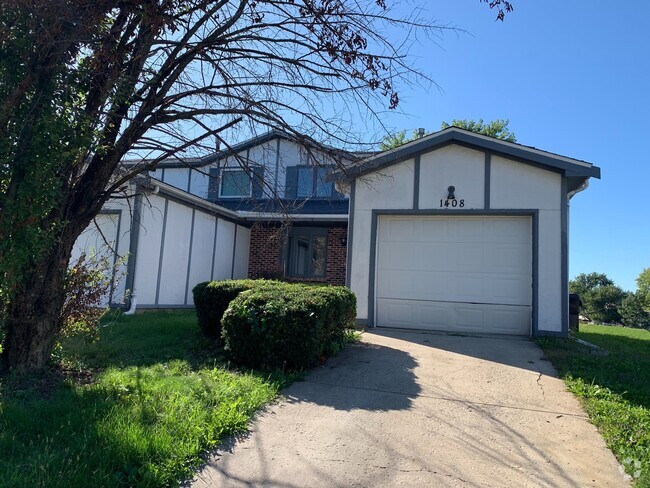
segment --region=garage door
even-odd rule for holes
[[[532,300],[532,250],[530,217],[477,217],[437,216],[425,217],[381,216],[378,223],[376,286],[376,324],[383,326],[477,333],[530,335]]]

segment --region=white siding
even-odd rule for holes
[[[201,211],[195,211],[194,231],[192,241],[191,259],[188,286],[186,300],[187,305],[193,303],[192,289],[198,283],[211,280],[211,272],[215,227],[217,222],[217,218]]]
[[[250,241],[250,229],[242,226],[237,225],[237,229],[235,253],[234,259],[235,259],[233,271],[233,278],[237,279],[246,278],[248,275],[249,247]]]
[[[493,155],[491,166],[491,207],[500,209],[515,208],[539,209],[539,227],[538,322],[538,330],[560,332],[562,325],[562,272],[561,259],[562,255],[561,244],[561,175],[535,167]]]
[[[145,200],[143,205],[136,258],[134,291],[138,304],[155,304],[158,272],[159,266],[165,199],[156,195],[149,195]]]
[[[220,219],[218,225],[216,249],[216,253],[219,258],[215,260],[215,264],[213,278],[215,280],[232,279],[232,265],[233,249],[235,233],[235,224],[231,222]]]
[[[188,192],[188,176],[189,168],[164,168],[164,182],[175,187]]]
[[[99,259],[107,258],[109,267],[112,274],[114,262],[117,266],[113,278],[113,296],[105,296],[102,301],[102,306],[110,303],[121,303],[124,297],[125,287],[126,260],[129,250],[130,216],[128,206],[121,202],[117,202],[109,208],[105,209],[108,213],[102,213],[96,216],[95,222],[91,223],[78,238],[73,249],[70,263],[74,265],[82,253],[86,253],[87,257],[94,256]]]
[[[186,276],[189,259],[192,212],[191,208],[169,200],[168,204],[163,253],[160,274],[160,284],[158,292],[158,299],[155,303],[159,305],[183,304],[185,300],[185,294]]]
[[[454,186],[456,190],[455,195],[458,201],[463,200],[464,209],[484,209],[484,192],[485,156],[482,152],[454,145],[450,145],[425,154],[421,156],[420,170],[419,209],[441,209],[440,200],[446,200],[449,186]],[[454,207],[441,207],[453,211]]]

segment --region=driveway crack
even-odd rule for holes
[[[543,374],[540,370],[536,381],[536,382],[542,393],[544,399],[545,401],[545,392],[543,387],[540,381],[543,375]]]

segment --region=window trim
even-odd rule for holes
[[[226,167],[221,169],[219,185],[219,198],[233,199],[242,198],[251,198],[252,194],[252,183],[253,179],[249,173],[245,170],[241,168],[230,168]],[[248,193],[239,195],[223,195],[222,191],[223,191],[224,174],[228,172],[232,172],[230,173],[239,172],[244,173],[248,178]]]
[[[328,262],[327,257],[329,228],[325,227],[292,227],[287,237],[287,261],[285,271],[285,275],[292,278],[315,279],[320,279],[325,280],[327,276],[327,266]],[[313,274],[312,264],[313,240],[316,237],[323,237],[325,241],[324,249],[323,272],[322,276]],[[293,271],[298,269],[297,239],[298,236],[308,236],[309,243],[307,253],[307,270],[303,275]]]

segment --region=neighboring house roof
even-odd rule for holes
[[[386,167],[412,158],[416,155],[436,149],[451,144],[456,144],[485,151],[551,170],[563,172],[572,182],[569,189],[575,189],[590,177],[600,178],[600,168],[588,162],[537,149],[533,147],[505,141],[469,131],[453,126],[440,131],[402,145],[394,149],[377,154],[366,159],[344,172],[339,172],[334,176],[344,181],[351,181],[359,177]]]
[[[164,160],[157,164],[157,169],[168,168],[199,168],[207,166],[223,158],[234,155],[276,139],[283,139],[297,143],[302,143],[316,148],[320,148],[352,158],[365,158],[376,153],[368,151],[347,151],[318,143],[310,137],[306,136],[299,138],[282,131],[275,129],[233,145],[229,147],[201,157],[181,157]],[[152,160],[148,159],[129,159],[122,162],[127,166],[145,163]]]

